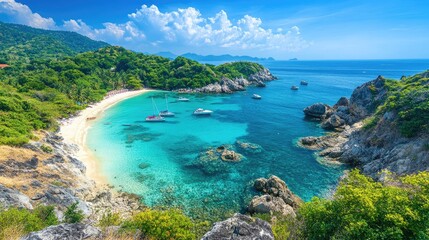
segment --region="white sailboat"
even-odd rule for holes
[[[167,108],[166,110],[162,111],[159,112],[159,115],[163,117],[174,117],[175,115],[174,113],[169,111],[168,106],[168,104],[167,95],[165,95],[166,106]]]
[[[155,103],[153,99],[153,98],[152,96],[152,100],[153,110],[154,111],[153,115],[146,117],[145,121],[150,122],[162,122],[166,120],[160,115]],[[155,115],[155,108],[157,113],[158,111],[158,115]]]

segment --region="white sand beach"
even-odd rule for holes
[[[66,120],[61,123],[59,135],[63,137],[65,143],[78,145],[79,149],[75,156],[87,166],[87,176],[98,183],[104,184],[108,182],[100,171],[97,160],[86,145],[86,140],[87,132],[93,120],[101,116],[104,111],[122,100],[142,94],[152,90],[144,89],[143,90],[129,91],[119,91],[108,94],[106,98],[99,102],[79,112],[77,116]]]

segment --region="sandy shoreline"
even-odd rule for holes
[[[99,170],[98,162],[93,155],[90,149],[86,145],[87,132],[92,122],[92,121],[86,119],[95,117],[97,118],[107,109],[119,102],[128,98],[133,97],[152,90],[145,89],[141,90],[121,92],[111,96],[79,112],[77,116],[66,120],[61,123],[60,128],[59,135],[63,137],[66,144],[75,144],[80,148],[76,154],[76,157],[85,164],[86,168],[87,168],[86,175],[97,183],[106,184],[107,180]]]

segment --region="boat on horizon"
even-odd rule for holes
[[[148,122],[164,122],[165,120],[165,118],[161,116],[152,97],[152,101],[153,109],[154,112],[153,115],[151,115],[147,117],[146,117],[145,121]],[[155,108],[157,113],[158,111],[158,115],[155,114]]]
[[[257,94],[253,94],[252,97],[254,99],[258,99],[259,101],[262,97],[261,96]]]
[[[180,97],[176,100],[179,102],[188,102],[191,100],[189,99],[184,97]]]
[[[214,112],[210,110],[201,109],[203,108],[199,108],[197,109],[192,113],[195,115],[210,115]]]
[[[300,85],[307,86],[308,84],[308,82],[303,80],[303,81],[300,82]]]
[[[300,88],[294,85],[291,87],[291,90],[298,90]]]
[[[167,95],[165,95],[166,106],[166,110],[160,111],[159,114],[161,117],[174,117],[175,115],[175,113],[169,111],[168,106]]]

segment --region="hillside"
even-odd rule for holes
[[[19,145],[28,141],[32,136],[33,130],[46,129],[54,129],[56,125],[56,119],[69,116],[90,103],[100,101],[108,91],[123,88],[136,89],[143,87],[168,90],[200,88],[210,84],[243,77],[260,81],[258,73],[268,71],[258,64],[242,62],[224,64],[218,66],[201,64],[195,61],[180,57],[172,61],[162,57],[137,53],[118,47],[106,47],[96,51],[81,53],[74,57],[49,60],[33,60],[24,68],[15,66],[0,70],[0,76],[3,80],[0,84],[0,144]],[[262,78],[262,81],[271,79]]]
[[[187,53],[180,55],[176,55],[170,52],[161,52],[154,54],[156,55],[164,57],[171,59],[175,59],[176,57],[180,56],[197,61],[201,61],[205,62],[216,61],[222,62],[229,61],[273,61],[275,60],[271,57],[267,58],[262,58],[247,56],[236,56],[228,54],[218,55],[201,55],[193,53]]]
[[[78,53],[95,50],[109,45],[106,43],[92,40],[79,34],[73,32],[59,31],[52,31],[33,28],[23,25],[4,23],[0,22],[0,63],[11,63],[23,61],[27,62],[33,60],[59,58],[67,56],[72,56]]]
[[[408,77],[403,77],[399,80],[389,80],[380,76],[376,79],[364,84],[356,89],[350,99],[342,97],[334,107],[319,103],[310,106],[304,110],[307,116],[321,120],[321,126],[326,129],[337,131],[329,135],[316,138],[310,137],[301,139],[301,145],[316,150],[320,150],[319,155],[326,158],[327,162],[337,161],[359,167],[365,174],[375,178],[382,178],[379,172],[386,169],[400,175],[410,174],[429,170],[429,71]]]

